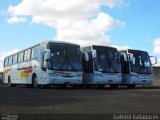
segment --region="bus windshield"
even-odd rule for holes
[[[94,62],[95,70],[98,71],[106,73],[119,73],[121,69],[118,53],[117,49],[115,48],[107,47],[97,46],[93,46],[93,49],[96,50],[97,54],[97,58]]]
[[[152,72],[152,68],[150,58],[147,52],[135,50],[128,50],[129,53],[133,54],[133,58],[135,59],[131,62],[131,72],[135,72],[141,74],[151,74]]]
[[[55,70],[59,70],[74,71],[78,71],[82,70],[82,64],[81,66],[80,56],[81,52],[80,50],[80,46],[76,45],[62,44],[49,44],[48,47],[51,51],[51,58],[49,62],[48,61],[48,65],[49,69]]]

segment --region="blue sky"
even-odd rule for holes
[[[32,24],[28,22],[24,23],[13,24],[9,24],[6,22],[9,17],[10,19],[10,15],[6,13],[9,6],[10,5],[16,5],[22,1],[20,0],[0,0],[0,27],[1,25],[0,34],[0,51],[6,52],[11,51],[15,49],[22,49],[28,46],[36,43],[42,40],[51,39],[53,39],[55,35],[54,30],[44,25],[38,24]],[[30,16],[27,18],[30,19]]]
[[[126,25],[125,28],[112,30],[109,34],[112,38],[113,42],[113,44],[122,45],[126,45],[132,47],[130,48],[141,49],[146,50],[150,52],[150,54],[153,54],[153,40],[160,37],[160,32],[159,28],[160,22],[159,24],[160,18],[159,14],[158,16],[158,11],[160,11],[160,6],[159,8],[160,2],[159,0],[132,0],[129,7],[126,7],[120,10],[114,9],[113,10],[109,9],[104,9],[104,11],[109,13],[110,14],[115,18],[125,21]]]
[[[160,58],[160,18],[159,14],[160,8],[160,0],[106,0],[106,2],[103,0],[96,0],[92,3],[89,3],[89,0],[84,2],[83,0],[79,0],[79,2],[73,2],[72,0],[68,0],[68,4],[61,4],[66,0],[60,0],[56,2],[57,7],[53,2],[57,0],[45,0],[49,3],[42,4],[43,0],[34,0],[37,2],[33,2],[33,0],[0,0],[0,57],[1,55],[0,61],[2,66],[2,60],[4,56],[10,52],[10,53],[16,49],[22,49],[26,47],[34,44],[43,40],[51,40],[55,39],[66,40],[74,42],[81,43],[85,44],[84,40],[89,43],[107,45],[112,46],[116,46],[120,48],[127,47],[135,49],[139,49],[148,51],[150,55],[155,55]],[[11,20],[14,16],[18,19],[17,21]],[[43,7],[37,7],[37,3],[40,6],[46,5]],[[53,3],[53,6],[50,4]],[[29,4],[31,7],[30,9]],[[87,19],[90,18],[90,20]]]

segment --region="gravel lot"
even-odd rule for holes
[[[113,114],[160,114],[160,103],[159,105],[160,97],[160,89],[153,89],[141,88],[139,87],[135,89],[129,89],[121,87],[122,88],[114,89],[107,88],[103,89],[91,88],[92,89],[78,88],[74,89],[70,88],[60,89],[61,88],[52,87],[48,89],[43,89],[27,88],[24,86],[19,86],[14,88],[10,88],[1,84],[0,89],[0,112],[2,116],[11,115],[27,115],[24,117],[31,115],[41,116],[40,115],[46,116],[53,115],[58,115],[55,117],[61,118],[61,119],[70,117],[71,114],[74,120],[74,115],[80,115],[79,119],[83,117],[90,119],[101,119],[101,118],[105,119],[104,115],[108,115],[109,117],[113,117]],[[100,115],[102,116],[95,116]]]

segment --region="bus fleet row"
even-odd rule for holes
[[[146,51],[136,50],[132,49],[128,49],[119,51],[113,47],[94,45],[88,46],[81,48],[80,45],[66,42],[50,41],[45,41],[40,43],[33,46],[27,48],[9,56],[4,59],[4,71],[3,82],[7,84],[11,87],[21,84],[26,85],[30,87],[37,87],[42,86],[47,87],[53,85],[63,86],[70,85],[96,86],[102,88],[106,85],[110,85],[110,87],[115,88],[121,85],[126,85],[130,88],[134,88],[137,85],[148,85],[152,83],[153,76],[152,75],[152,65],[150,57]],[[156,61],[155,57],[152,58]]]

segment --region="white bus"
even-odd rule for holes
[[[148,52],[144,51],[131,49],[126,49],[128,50],[123,50],[119,51],[121,55],[121,60],[122,76],[122,85],[126,85],[130,88],[134,88],[137,85],[151,85],[152,83],[153,78],[152,71],[152,64]],[[156,61],[156,56],[155,59]]]
[[[96,85],[101,88],[102,88],[106,85],[110,85],[110,87],[117,87],[121,82],[122,76],[121,71],[120,58],[119,53],[117,49],[113,47],[103,46],[93,45],[91,46],[83,47],[82,50],[86,59],[83,60],[87,60],[83,62],[83,73],[84,71],[83,78],[83,84],[90,85]],[[88,53],[88,58],[86,57],[87,55]]]
[[[34,87],[44,86],[55,85],[69,85],[67,84],[73,85],[77,85],[82,84],[82,66],[80,57],[81,55],[81,50],[79,45],[66,42],[50,41],[45,41],[40,43],[9,56],[4,59],[4,77],[3,82],[7,84],[12,87],[18,84],[23,84]]]

